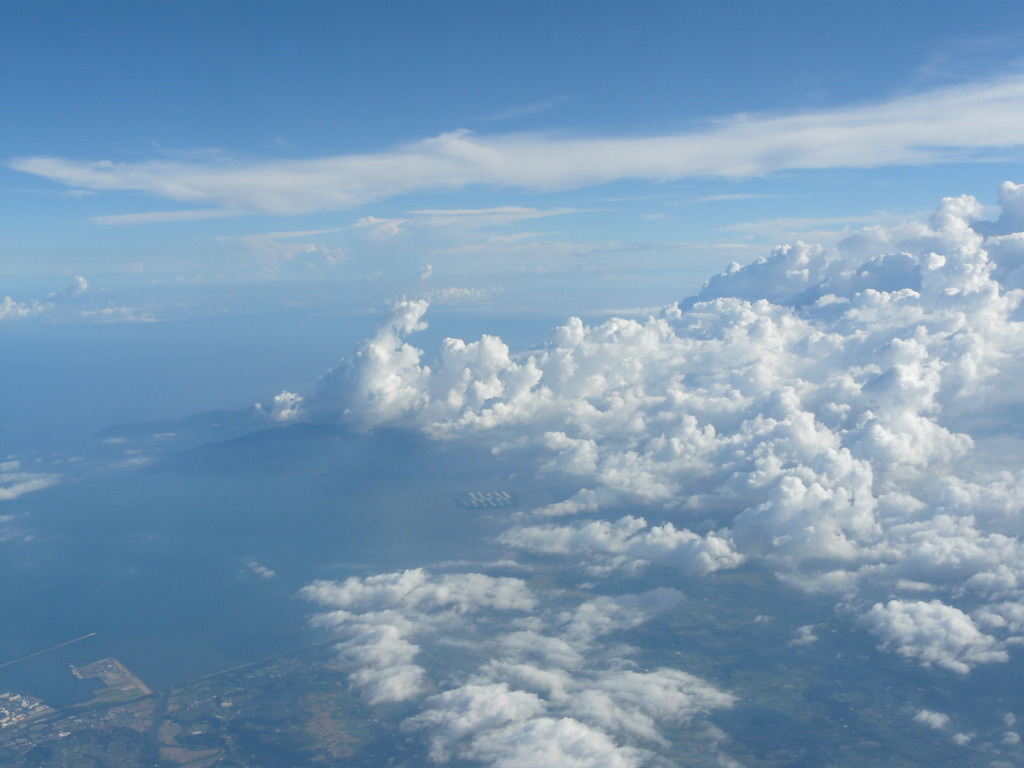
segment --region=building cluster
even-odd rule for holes
[[[49,707],[39,700],[26,695],[15,693],[0,693],[0,729],[7,728],[24,722],[52,711]]]
[[[503,490],[493,491],[470,491],[453,494],[453,500],[461,507],[472,509],[509,507],[516,505],[515,499],[510,492]]]

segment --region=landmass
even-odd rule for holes
[[[100,678],[106,687],[97,692],[97,699],[93,702],[112,700],[129,700],[152,694],[151,690],[138,678],[116,659],[107,658],[82,667],[72,667],[72,672],[78,679]]]
[[[26,695],[15,693],[1,693],[0,698],[0,730],[25,723],[51,714],[55,711],[46,705],[40,700]]]
[[[160,768],[300,768],[326,766],[419,765],[426,760],[413,740],[385,721],[350,690],[345,672],[332,667],[330,642],[208,676],[166,692],[154,692],[117,659],[105,659],[71,670],[79,678],[97,677],[106,684],[91,701],[59,711],[36,699],[17,693],[0,693],[0,766],[15,768],[139,768],[153,766]]]

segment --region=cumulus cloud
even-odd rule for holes
[[[476,679],[480,680],[426,699],[424,710],[404,723],[407,730],[430,730],[430,758],[443,763],[453,756],[481,760],[490,765],[518,765],[520,760],[540,760],[530,764],[559,766],[577,758],[585,764],[638,765],[647,762],[654,746],[668,746],[660,728],[669,723],[678,725],[716,709],[731,707],[735,698],[682,671],[662,668],[647,673],[617,670],[570,675],[525,664],[490,663]],[[570,734],[573,744],[565,743]]]
[[[536,351],[516,354],[498,336],[444,340],[432,354],[414,345],[413,335],[426,327],[428,301],[403,298],[352,358],[327,373],[303,404],[307,418],[334,420],[368,431],[385,425],[416,429],[435,439],[473,442],[557,482],[561,499],[513,515],[495,541],[529,564],[563,563],[600,577],[580,589],[622,592],[625,577],[717,578],[737,567],[773,572],[792,587],[838,597],[842,610],[879,648],[940,675],[966,675],[981,665],[1006,662],[1024,638],[1024,474],[1019,465],[1024,408],[1024,324],[1017,281],[1024,254],[1013,227],[1024,226],[1024,193],[1003,185],[1004,216],[986,222],[982,206],[968,196],[945,198],[929,220],[869,227],[828,248],[796,242],[712,278],[697,296],[650,313],[591,325],[571,317]],[[475,760],[493,766],[587,764],[633,766],[666,756],[672,730],[735,702],[713,683],[665,666],[640,667],[629,644],[644,623],[679,604],[682,592],[664,587],[633,595],[533,590],[520,580],[409,571],[307,586],[302,595],[320,605],[314,623],[338,634],[337,657],[368,701],[404,701],[417,708],[404,727],[426,736],[432,761]],[[422,648],[436,642],[473,650],[471,668],[441,675],[428,668]],[[949,716],[923,709],[911,716],[921,726],[954,732]],[[779,642],[808,647],[817,640],[817,624],[804,624]],[[957,732],[952,741],[968,745],[974,735]]]
[[[546,711],[546,705],[536,694],[519,690],[510,690],[507,684],[467,685],[429,698],[423,712],[406,721],[405,726],[410,729],[428,728],[432,731],[430,757],[436,762],[448,761],[452,744],[480,732],[528,720]]]
[[[649,526],[643,518],[627,516],[614,522],[599,520],[567,526],[529,526],[512,528],[499,537],[499,542],[513,548],[546,554],[574,555],[588,560],[587,570],[598,573],[621,569],[634,569],[653,561],[676,566],[688,571],[705,574],[724,568],[735,568],[744,558],[735,550],[730,539],[711,533],[701,536],[687,530],[677,530],[670,522],[660,526]]]
[[[882,640],[883,647],[894,649],[900,655],[917,661],[925,666],[935,665],[960,674],[967,674],[972,667],[980,664],[1006,661],[1008,657],[1006,650],[994,637],[982,633],[968,615],[958,609],[935,600],[929,602],[892,600],[885,604],[877,603],[861,618],[868,629]]]
[[[268,407],[256,402],[255,409],[273,422],[286,423],[300,420],[305,416],[304,399],[301,395],[284,390],[276,396]]]
[[[950,717],[943,713],[922,709],[914,715],[913,720],[918,723],[937,730],[945,728],[950,723]]]
[[[660,731],[665,724],[682,724],[711,711],[732,706],[736,698],[683,671],[662,668],[648,672],[616,670],[571,675],[527,665],[502,662],[489,664],[476,679],[490,682],[471,683],[427,699],[424,711],[405,722],[407,730],[431,730],[431,759],[442,763],[453,756],[480,760],[489,765],[528,765],[559,766],[567,764],[602,765],[638,765],[648,762],[654,747],[669,745]]]
[[[814,643],[819,639],[814,632],[814,625],[805,625],[798,628],[793,639],[789,641],[789,645],[794,646],[806,646]]]
[[[432,579],[422,568],[402,572],[369,577],[365,579],[351,578],[342,583],[319,581],[303,589],[304,596],[326,606],[349,610],[377,610],[397,607],[412,608],[419,611],[450,610],[460,614],[483,606],[505,610],[530,610],[534,604],[534,597],[521,579],[491,577],[477,573],[443,575]]]
[[[254,574],[265,579],[272,579],[277,575],[275,571],[263,565],[256,561],[251,561],[247,563],[247,568]]]
[[[61,291],[52,293],[48,297],[52,299],[61,296],[75,296],[83,294],[88,291],[89,287],[88,281],[84,276],[76,275],[72,277],[73,282]]]
[[[411,336],[426,327],[427,301],[398,300],[376,335],[364,342],[353,358],[325,375],[307,405],[312,418],[339,419],[364,430],[386,425],[416,428],[438,439],[480,441],[500,453],[531,461],[538,472],[579,489],[567,498],[519,515],[497,541],[511,549],[572,562],[596,574],[634,573],[653,564],[706,575],[747,564],[767,566],[800,588],[841,594],[863,617],[862,626],[909,661],[964,673],[977,664],[1003,661],[1024,629],[1024,551],[1021,547],[1024,474],[1006,447],[1024,425],[1022,292],[1009,283],[1024,261],[1013,227],[1024,226],[1024,193],[1009,183],[1000,189],[1004,215],[986,222],[983,207],[970,196],[946,197],[928,220],[869,227],[828,248],[796,242],[712,278],[697,296],[638,318],[615,317],[594,326],[570,317],[538,351],[517,355],[497,336],[445,340],[433,355],[412,344]],[[559,525],[540,521],[557,515],[577,518]],[[929,591],[932,602],[905,599]]]
[[[85,293],[88,289],[88,282],[84,276],[77,275],[73,277],[73,284],[67,288],[65,292],[75,295]]]
[[[484,732],[475,738],[462,753],[466,758],[481,761],[494,768],[554,768],[570,765],[591,765],[603,768],[634,768],[644,763],[648,753],[636,748],[618,745],[606,733],[571,718],[537,718],[526,722]]]
[[[516,579],[491,577],[481,574],[454,574],[432,577],[420,568],[397,573],[383,574],[360,579],[354,577],[342,582],[319,581],[302,588],[301,596],[330,610],[313,618],[314,624],[342,635],[345,639],[336,646],[338,660],[350,673],[350,678],[370,703],[405,701],[422,693],[427,687],[426,670],[413,662],[421,650],[415,639],[441,631],[455,631],[466,614],[486,609],[501,611],[526,611],[534,607],[534,597],[523,581]]]
[[[681,593],[674,588],[660,587],[641,594],[630,594],[614,597],[601,596],[582,603],[574,611],[557,614],[561,625],[559,635],[577,645],[589,645],[599,636],[636,627],[648,620],[651,616],[669,609],[681,599]]]
[[[626,670],[606,672],[598,675],[585,686],[577,685],[581,690],[567,701],[568,710],[577,718],[600,726],[608,732],[620,732],[652,742],[666,743],[659,732],[659,724],[665,722],[685,722],[696,715],[716,709],[731,707],[736,697],[717,689],[695,676],[680,670],[663,668],[647,673]]]
[[[411,662],[419,652],[419,647],[405,638],[403,628],[393,624],[361,622],[351,627],[349,639],[336,645],[337,661],[350,671],[350,681],[362,690],[367,701],[372,704],[404,701],[423,692],[426,669]]]
[[[349,671],[350,679],[370,703],[418,701],[418,711],[403,722],[405,731],[426,733],[431,761],[476,760],[490,766],[587,764],[638,765],[669,744],[663,732],[666,726],[680,726],[711,711],[732,706],[736,698],[696,676],[670,667],[641,671],[631,669],[625,655],[631,651],[618,640],[653,616],[676,605],[682,595],[674,589],[660,588],[643,593],[576,599],[568,606],[562,593],[538,595],[518,579],[494,578],[477,573],[429,574],[421,569],[334,582],[316,582],[302,589],[302,595],[326,610],[314,617],[314,623],[338,633],[337,662]],[[467,659],[479,659],[478,666],[448,674],[449,687],[440,691],[429,670],[418,661],[423,643],[447,644],[470,650]]]
[[[19,318],[24,318],[43,313],[52,307],[53,303],[39,303],[38,301],[28,302],[18,302],[14,300],[9,296],[5,296],[0,302],[0,320],[7,320]]]
[[[74,297],[80,296],[89,290],[88,280],[82,275],[73,275],[71,283],[62,289],[46,294],[44,302],[36,299],[25,301],[17,301],[10,296],[4,296],[0,301],[0,321],[26,318],[51,313],[70,303],[74,304]]]
[[[379,153],[254,163],[226,162],[222,158],[126,163],[108,161],[88,162],[50,157],[24,157],[9,162],[13,169],[47,178],[77,190],[129,191],[195,206],[192,210],[105,216],[105,223],[184,220],[250,213],[295,214],[355,207],[371,201],[425,189],[453,189],[476,185],[541,189],[569,189],[627,179],[667,180],[698,176],[749,177],[787,169],[854,168],[963,161],[1022,145],[1018,127],[1024,118],[1024,77],[1013,75],[993,80],[939,89],[875,104],[775,116],[739,115],[689,133],[647,137],[554,137],[532,134],[479,136],[462,129]]]
[[[89,282],[80,274],[76,274],[72,276],[72,281],[71,285],[61,291],[55,291],[46,298],[53,299],[68,296],[80,296],[84,293],[89,290]]]

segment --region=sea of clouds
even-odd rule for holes
[[[878,646],[940,675],[966,675],[977,665],[1007,662],[1024,638],[1024,445],[1020,438],[1024,412],[1024,187],[1007,182],[1000,189],[1001,214],[992,221],[971,196],[945,198],[929,221],[864,229],[829,249],[798,243],[713,277],[699,294],[642,321],[615,318],[591,327],[572,317],[539,350],[514,355],[500,338],[446,339],[430,364],[408,338],[425,327],[426,300],[399,300],[378,332],[347,362],[325,375],[313,397],[282,393],[267,410],[277,420],[340,420],[361,429],[401,425],[443,440],[474,440],[528,461],[543,475],[574,483],[575,495],[513,519],[498,541],[511,552],[581,568],[600,584],[656,566],[707,577],[746,564],[771,570],[798,590],[828,594]],[[733,705],[731,694],[676,669],[636,670],[616,635],[663,611],[676,597],[672,583],[645,594],[569,599],[534,593],[522,580],[471,573],[439,575],[413,571],[310,585],[303,594],[326,609],[315,621],[340,633],[339,658],[371,702],[423,700],[407,729],[429,729],[432,759],[470,758],[495,766],[575,765],[632,766],[650,761],[664,742],[661,727]],[[443,630],[486,648],[488,661],[457,686],[443,691],[416,660],[421,641]],[[927,723],[936,726],[946,715],[928,712]],[[628,506],[644,515],[612,512]]]

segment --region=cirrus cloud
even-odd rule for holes
[[[193,210],[106,215],[97,219],[104,223],[123,224],[196,219],[248,213],[293,214],[345,209],[409,192],[466,188],[474,185],[550,190],[573,189],[630,178],[658,182],[690,177],[750,177],[783,170],[895,166],[964,161],[1023,146],[1019,126],[1024,119],[1024,76],[1012,75],[993,80],[939,89],[878,103],[783,115],[741,115],[721,120],[705,129],[681,134],[643,137],[571,137],[524,134],[480,136],[461,129],[386,151],[295,160],[232,162],[220,158],[184,161],[149,160],[140,162],[84,161],[53,157],[27,157],[10,160],[9,167],[80,190],[130,192],[199,207]]]

